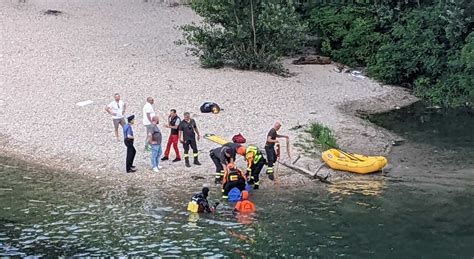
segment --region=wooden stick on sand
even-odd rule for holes
[[[277,162],[279,163],[286,167],[295,171],[303,174],[310,177],[310,178],[317,179],[322,182],[328,184],[333,184],[325,178],[321,176],[317,175],[317,173],[321,168],[326,163],[321,164],[318,168],[316,172],[316,173],[310,172],[310,171],[300,167],[283,162],[279,161]]]

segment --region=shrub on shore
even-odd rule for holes
[[[322,124],[315,122],[310,125],[308,129],[306,129],[306,132],[309,133],[312,139],[312,144],[322,151],[324,151],[331,148],[337,148],[337,142],[335,136],[335,135],[331,129],[327,127]]]
[[[366,67],[369,76],[389,84],[399,84],[413,89],[416,95],[433,104],[448,106],[458,106],[465,105],[474,107],[474,61],[473,57],[474,37],[474,1],[466,0],[428,0],[382,1],[372,4],[357,0],[344,4],[336,4],[324,1],[313,5],[305,6],[297,5],[292,1],[268,0],[191,0],[191,6],[203,19],[202,23],[182,26],[184,40],[180,42],[188,45],[191,54],[198,57],[204,67],[220,67],[228,65],[243,69],[247,69],[286,74],[280,62],[282,56],[297,52],[309,45],[307,38],[318,38],[319,45],[314,47],[334,60],[351,66]]]
[[[284,55],[288,54],[302,46],[306,28],[299,18],[292,3],[283,3],[278,4],[271,1],[255,0],[230,1],[226,0],[192,0],[191,8],[203,18],[202,24],[190,24],[181,27],[185,39],[179,43],[190,45],[188,49],[192,55],[199,57],[201,64],[205,67],[219,67],[228,65],[243,69],[250,69],[278,73],[284,73],[284,71],[279,59]]]
[[[318,46],[321,52],[340,62],[353,66],[365,66],[369,75],[385,83],[392,84],[401,84],[412,88],[416,95],[433,104],[448,106],[474,105],[474,76],[472,72],[474,61],[472,54],[474,19],[474,2],[463,0],[457,1],[419,1],[416,5],[391,6],[387,4],[374,5],[356,4],[342,6],[338,5],[320,5],[314,8],[309,19],[309,25],[312,33],[321,37],[322,45]]]

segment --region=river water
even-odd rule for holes
[[[54,172],[5,157],[0,158],[0,256],[102,256],[106,255],[123,256],[279,256],[377,258],[468,258],[474,257],[473,182],[473,117],[469,113],[415,112],[410,108],[370,118],[406,137],[404,144],[393,149],[391,157],[393,168],[389,173],[355,177],[332,185],[316,185],[297,189],[271,188],[254,191],[251,196],[257,207],[256,216],[242,217],[232,214],[232,205],[225,202],[218,207],[218,213],[211,215],[191,215],[184,210],[188,199],[199,187],[178,193],[161,190],[149,193],[132,186],[121,188],[79,177],[67,172]],[[455,136],[451,136],[447,128],[457,129]],[[456,125],[470,128],[458,129]]]

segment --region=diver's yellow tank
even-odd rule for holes
[[[196,213],[199,211],[199,205],[194,201],[190,201],[188,204],[187,210],[191,212]]]

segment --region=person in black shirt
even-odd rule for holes
[[[185,111],[184,116],[184,120],[182,120],[178,127],[179,133],[179,139],[183,144],[185,163],[186,167],[190,167],[189,158],[189,147],[191,147],[193,151],[194,163],[196,165],[202,165],[198,160],[198,151],[196,139],[197,134],[197,140],[200,140],[200,134],[195,121],[190,118],[190,113]]]
[[[275,150],[275,144],[279,146],[279,140],[278,142],[277,138],[284,138],[288,139],[289,137],[284,135],[280,135],[276,132],[281,128],[281,124],[278,122],[276,122],[273,127],[268,133],[267,136],[266,142],[265,149],[267,156],[268,165],[267,168],[267,172],[266,172],[270,180],[274,180],[273,169],[274,164],[277,160],[277,154]]]
[[[225,173],[225,168],[227,168],[227,164],[232,163],[234,162],[236,157],[236,150],[228,146],[223,146],[211,150],[210,152],[210,156],[216,167],[215,178],[215,184],[217,184],[221,183]]]
[[[176,155],[176,158],[172,161],[174,162],[181,161],[181,159],[178,147],[179,136],[179,132],[178,128],[181,121],[180,117],[176,115],[178,114],[177,113],[175,109],[171,109],[170,114],[168,118],[168,124],[164,126],[171,129],[170,136],[169,136],[165,152],[163,158],[160,160],[164,161],[169,159],[169,154],[170,152],[171,146],[172,144]]]

